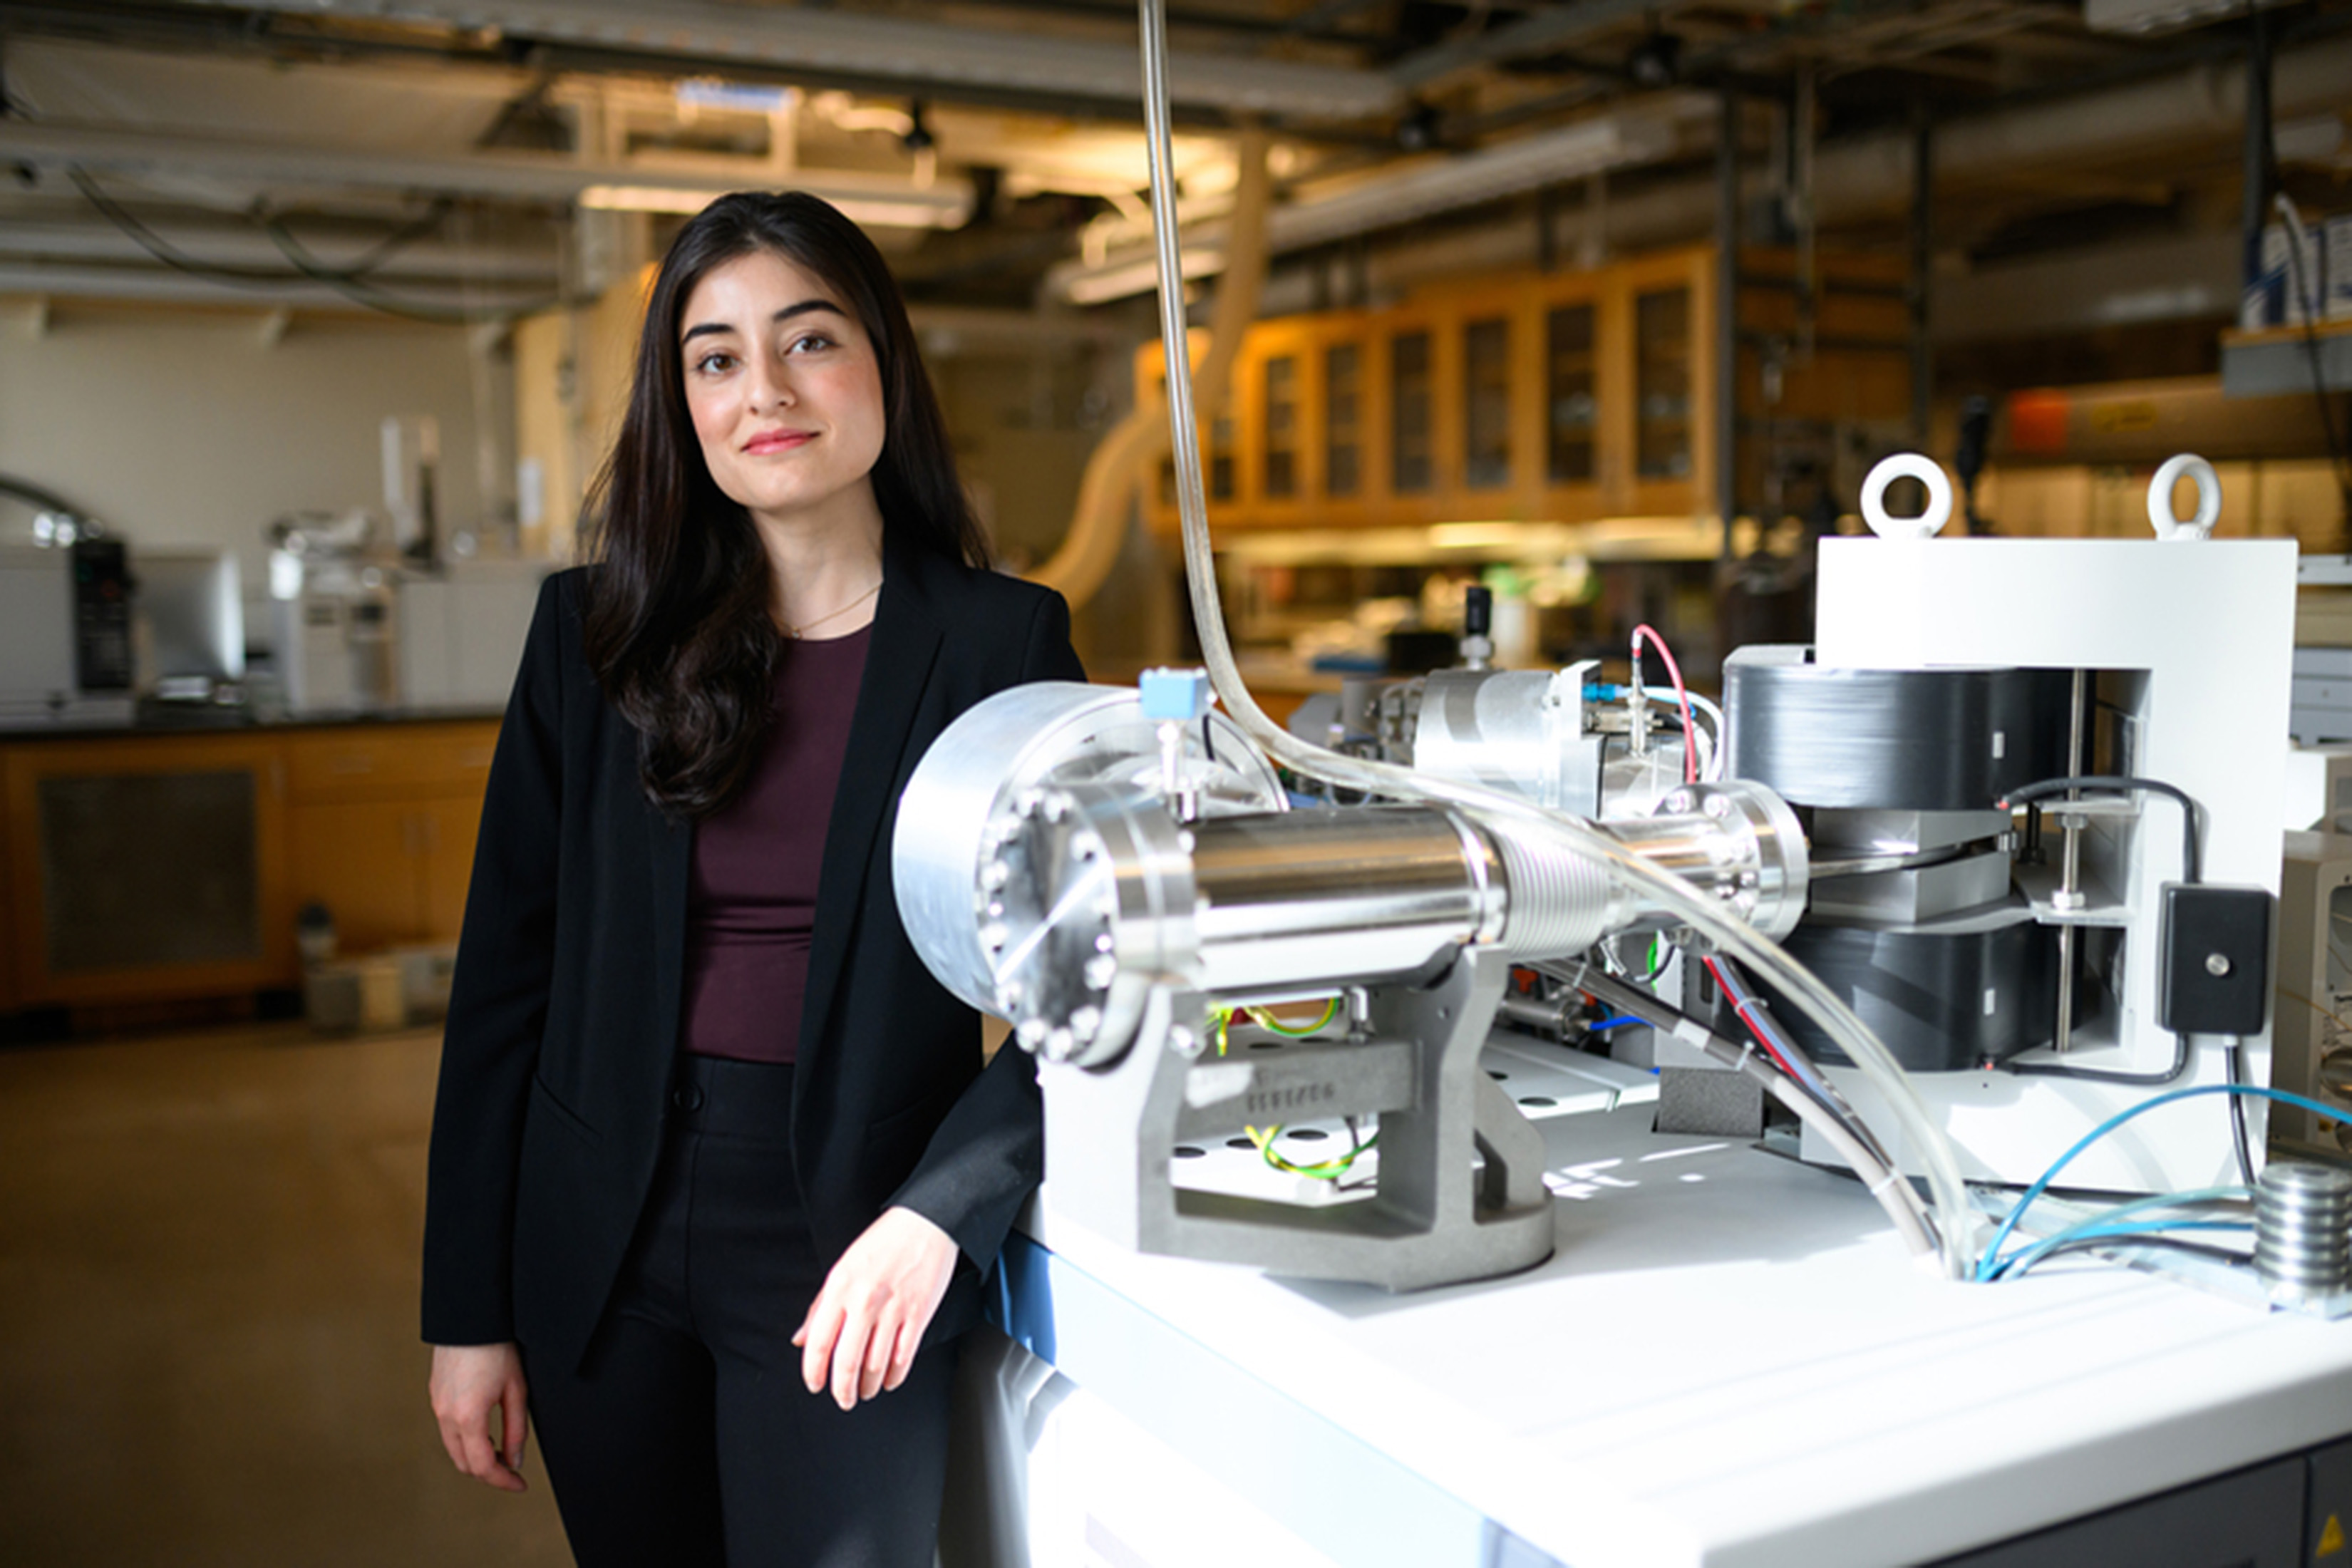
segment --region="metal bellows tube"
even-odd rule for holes
[[[1804,910],[1808,859],[1801,826],[1789,806],[1769,789],[1744,782],[1685,785],[1662,798],[1657,816],[1600,824],[1604,831],[1643,859],[1720,899],[1765,936],[1778,941],[1794,928]],[[1582,858],[1568,853],[1555,841],[1499,824],[1493,830],[1501,846],[1510,892],[1510,915],[1501,943],[1514,957],[1557,957],[1584,950],[1602,936],[1661,916],[1658,908]]]

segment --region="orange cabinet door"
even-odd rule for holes
[[[459,935],[478,833],[481,806],[478,799],[431,802],[425,816],[422,911],[425,939],[437,942],[454,942]]]
[[[349,955],[424,939],[426,931],[424,861],[431,803],[365,801],[299,805],[290,812],[296,908],[314,903],[324,905],[334,918],[339,951]]]

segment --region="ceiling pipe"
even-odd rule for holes
[[[437,279],[454,282],[520,283],[548,290],[557,284],[560,260],[553,247],[496,243],[475,246],[426,238],[409,245],[368,274],[373,279]],[[29,263],[147,263],[152,258],[137,242],[104,220],[36,220],[12,217],[0,225],[0,258],[21,258]],[[268,237],[250,226],[226,226],[215,222],[186,222],[147,216],[177,247],[202,261],[220,266],[288,268],[285,253]],[[341,251],[365,251],[382,237],[345,233],[330,237],[298,237],[326,268],[341,268]]]
[[[240,12],[424,23],[500,36],[511,45],[536,42],[623,50],[648,58],[667,55],[900,82],[910,88],[966,88],[1132,100],[1136,68],[1132,45],[839,12],[804,5],[775,10],[698,0],[190,0],[193,5]],[[1180,106],[1228,112],[1346,121],[1378,117],[1394,110],[1403,95],[1378,71],[1225,55],[1180,53],[1171,58],[1171,94]]]
[[[1437,45],[1396,62],[1386,71],[1391,80],[1410,91],[1439,86],[1466,72],[1517,58],[1565,48],[1598,36],[1624,22],[1656,17],[1664,8],[1655,0],[1580,0],[1572,4],[1539,12],[1480,35]]]
[[[218,177],[296,185],[356,185],[566,205],[598,187],[645,188],[717,195],[766,183],[763,165],[707,172],[628,163],[588,163],[561,155],[486,152],[453,156],[378,153],[362,151],[0,118],[0,159],[57,173],[73,167],[103,174],[135,175],[159,171],[199,173]],[[793,173],[794,185],[845,207],[898,205],[926,209],[941,226],[961,223],[972,201],[971,183],[961,176],[941,174],[927,187],[905,177],[802,168]]]
[[[1948,194],[2015,178],[2019,170],[2056,170],[2156,149],[2235,149],[2244,121],[2244,77],[2237,61],[2223,59],[2120,87],[1938,123],[1935,170],[1939,191]],[[1901,217],[1911,201],[1915,152],[1911,131],[1903,128],[1820,145],[1815,170],[1817,219],[1827,227]],[[1440,274],[1526,265],[1537,253],[1532,230],[1517,221],[1479,231],[1390,246],[1372,258],[1369,281],[1376,292],[1392,292]],[[1632,195],[1612,188],[1605,240],[1613,250],[1700,240],[1714,232],[1715,183],[1703,177],[1674,180]],[[2345,82],[2352,79],[2352,39],[2336,38],[2280,53],[2273,81],[2273,114],[2288,120],[2342,110]],[[1269,283],[1265,303],[1269,314],[1312,308],[1310,279],[1284,278]],[[1571,249],[1589,217],[1572,208],[1559,215],[1559,244]],[[1745,176],[1748,198],[1761,197],[1770,176],[1760,170]],[[1272,222],[1273,247],[1282,250],[1282,210]],[[1186,244],[1213,251],[1213,231]],[[1358,233],[1398,226],[1374,219]],[[1106,266],[1129,258],[1114,251]]]
[[[1462,154],[1416,163],[1329,193],[1273,209],[1266,221],[1266,247],[1276,255],[1307,248],[1600,173],[1656,163],[1704,144],[1696,136],[1712,105],[1698,95],[1678,93],[1613,113]],[[1048,271],[1047,289],[1075,303],[1090,304],[1149,290],[1156,285],[1150,249],[1141,244],[1111,251],[1099,264],[1066,260]],[[1181,263],[1187,279],[1220,270],[1229,224],[1212,220],[1186,237]]]
[[[210,279],[160,268],[112,268],[91,266],[74,267],[0,261],[0,295],[46,296],[53,300],[131,300],[162,303],[186,303],[259,310],[289,309],[383,319],[377,310],[329,286],[299,279],[227,286]],[[551,289],[519,295],[509,286],[491,291],[446,282],[403,282],[382,291],[399,305],[451,316],[507,314],[547,307]]]

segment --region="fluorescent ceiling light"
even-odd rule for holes
[[[911,189],[903,196],[828,192],[819,186],[799,185],[820,195],[861,226],[955,227],[964,220],[964,206],[960,193],[943,192],[937,195]],[[584,188],[578,196],[580,205],[593,209],[690,215],[700,212],[725,191],[660,185],[600,184]]]
[[[631,185],[592,185],[583,190],[578,196],[581,206],[598,210],[666,213],[689,215],[699,212],[723,193],[709,191],[688,191],[678,188]]]
[[[800,95],[796,88],[740,83],[713,78],[691,78],[679,81],[674,90],[674,100],[680,105],[765,115],[781,112],[796,103]]]

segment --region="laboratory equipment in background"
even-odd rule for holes
[[[124,545],[119,539],[81,537],[66,548],[0,546],[0,729],[123,724],[134,712],[131,589]]]
[[[2313,746],[2331,742],[2352,741],[2352,648],[2329,647],[2296,647],[2293,653],[2293,696],[2290,722],[2292,738],[2301,745]]]
[[[545,561],[484,557],[456,560],[428,570],[412,566],[390,548],[383,521],[364,511],[343,514],[297,514],[272,524],[270,577],[278,660],[288,708],[298,714],[501,707],[508,697],[542,581],[552,566]]]
[[[2330,743],[2316,746],[2293,745],[2287,749],[2282,825],[2286,831],[2352,831],[2352,744]]]
[[[393,579],[397,566],[377,548],[378,521],[364,511],[341,514],[303,513],[278,520],[268,531],[272,542],[269,570],[275,658],[287,708],[296,713],[362,713],[386,710],[400,704]]]
[[[394,574],[398,700],[409,709],[501,708],[509,698],[549,563],[538,560],[478,558],[451,562],[436,574],[401,571]]]
[[[141,548],[132,559],[134,622],[140,688],[165,700],[205,702],[233,693],[245,676],[245,628],[240,569],[235,552],[211,548]]]
[[[2285,836],[2279,920],[2273,1084],[2341,1111],[2337,1117],[2324,1117],[2305,1106],[2283,1105],[2273,1114],[2270,1141],[2281,1152],[2352,1162],[2352,837],[2331,832],[2289,832]]]
[[[438,479],[440,447],[438,422],[433,416],[386,416],[382,426],[384,505],[391,521],[390,545],[403,561],[412,565],[430,568],[441,559]]]

